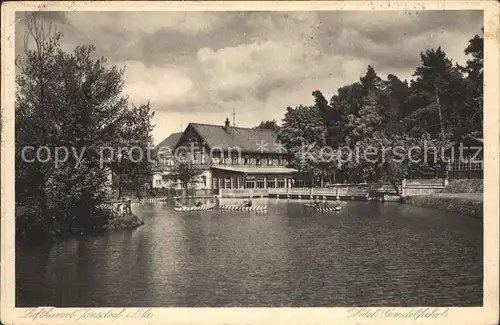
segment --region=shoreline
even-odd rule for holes
[[[435,209],[464,215],[478,219],[483,219],[483,201],[481,200],[458,196],[454,196],[453,193],[446,193],[450,195],[443,196],[437,195],[430,195],[408,196],[403,198],[403,203]]]

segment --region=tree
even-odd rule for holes
[[[381,79],[376,73],[374,68],[370,65],[368,65],[367,70],[365,76],[360,78],[360,82],[363,88],[364,92],[365,96],[366,95],[373,91],[376,86],[377,88],[379,81],[380,83]]]
[[[467,75],[465,79],[467,94],[465,105],[464,115],[466,115],[467,119],[463,120],[462,126],[464,135],[482,136],[483,128],[483,79],[484,81],[483,72],[483,56],[484,38],[476,34],[472,39],[469,40],[469,44],[465,50],[464,53],[473,57],[468,59],[464,67],[459,67],[459,69]]]
[[[193,163],[192,160],[185,157],[182,157],[177,159],[168,177],[171,180],[180,182],[185,193],[184,195],[186,196],[188,187],[195,185],[200,181],[200,177],[203,172],[197,164]]]
[[[125,191],[140,196],[144,184],[152,181],[153,166],[156,154],[151,148],[153,144],[152,131],[154,127],[151,122],[154,115],[151,111],[149,101],[148,104],[137,107],[133,106],[124,113],[122,121],[124,125],[118,134],[119,140],[113,151],[118,153],[121,148],[127,148],[126,152],[120,153],[108,160],[108,164],[113,172],[116,180],[113,187],[116,191],[119,199]]]
[[[406,118],[406,124],[410,127],[410,131],[415,135],[421,134],[428,131],[433,137],[440,137],[444,139],[447,133],[452,133],[456,135],[460,131],[458,127],[463,117],[461,113],[464,109],[465,93],[465,85],[462,74],[457,67],[453,66],[452,61],[446,57],[446,53],[439,47],[438,49],[427,50],[425,53],[421,53],[421,66],[417,67],[414,73],[415,80],[411,83],[410,87],[412,92],[408,102],[411,108],[409,114]]]
[[[331,98],[330,105],[332,108],[332,113],[327,122],[327,126],[328,130],[327,135],[328,145],[334,148],[336,148],[344,145],[345,138],[349,135],[349,130],[347,127],[349,120],[348,116],[353,115],[353,116],[357,115],[360,109],[363,96],[363,86],[359,83],[355,83],[350,85],[345,86],[338,89],[338,94]]]
[[[34,17],[26,17],[27,33],[25,37],[25,62],[17,61],[20,72],[16,77],[16,121],[15,126],[16,138],[16,199],[25,205],[35,206],[41,219],[33,221],[37,224],[49,224],[53,222],[48,210],[48,200],[45,188],[47,180],[54,169],[52,164],[44,164],[38,161],[31,164],[24,163],[21,154],[24,147],[31,146],[38,148],[50,142],[57,132],[56,125],[50,121],[58,116],[51,107],[57,107],[59,103],[55,100],[56,86],[56,77],[53,72],[57,69],[56,55],[59,48],[61,34],[52,32],[50,26],[47,34],[41,26],[37,25]],[[35,50],[28,50],[28,42],[31,38],[34,43]]]
[[[290,161],[291,165],[299,170],[311,183],[315,176],[322,175],[326,172],[321,155],[321,151],[326,144],[326,136],[327,132],[325,127],[322,113],[315,106],[311,107],[299,106],[294,109],[288,107],[283,120],[283,125],[279,134],[279,138],[285,146],[290,156]]]
[[[392,185],[397,194],[400,194],[399,187],[403,178],[407,177],[412,173],[420,173],[429,161],[434,158],[434,152],[429,150],[425,153],[426,148],[432,148],[437,149],[436,154],[438,158],[441,153],[438,142],[434,140],[427,134],[421,138],[417,138],[404,134],[393,134],[383,131],[375,131],[372,135],[356,143],[356,151],[360,153],[362,159],[353,159],[351,168],[355,168],[363,179],[369,182],[381,182],[388,183]]]
[[[257,126],[253,128],[256,129],[263,129],[272,130],[278,133],[280,131],[280,127],[277,123],[276,120],[268,120],[266,121],[261,121],[261,123]]]
[[[39,212],[34,220],[22,223],[26,229],[19,229],[21,235],[28,228],[41,233],[53,234],[60,233],[64,234],[89,232],[101,229],[112,212],[109,208],[108,170],[116,156],[116,146],[144,143],[146,129],[140,126],[132,116],[149,110],[128,109],[126,98],[122,96],[123,70],[108,66],[105,58],[94,59],[94,46],[79,46],[70,54],[61,49],[61,34],[44,29],[43,23],[38,22],[36,15],[27,15],[27,28],[25,54],[16,61],[20,72],[16,77],[16,202],[35,208]],[[45,163],[35,158],[36,150],[45,146],[50,151],[52,160]],[[28,146],[35,148],[23,159],[22,155]],[[54,164],[56,150],[62,160]],[[28,48],[28,39],[34,43],[34,49]],[[61,148],[67,150],[66,158]],[[142,132],[134,132],[138,127]]]
[[[387,78],[387,84],[392,96],[394,108],[395,113],[395,120],[398,120],[404,117],[408,114],[407,109],[407,102],[411,92],[407,80],[402,81],[396,76],[390,73]]]

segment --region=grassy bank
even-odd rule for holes
[[[425,195],[420,196],[411,196],[404,198],[404,202],[406,203],[452,212],[470,216],[476,218],[483,218],[483,204],[482,200],[471,199],[469,198],[445,196]]]
[[[456,180],[449,180],[448,185],[440,192],[445,193],[483,193],[483,179],[458,179]]]

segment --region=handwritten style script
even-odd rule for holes
[[[400,310],[393,308],[352,308],[348,309],[348,318],[388,318],[403,319],[403,318],[415,320],[420,319],[430,319],[443,318],[448,317],[449,308],[427,308],[412,308],[409,310]]]
[[[53,307],[38,307],[34,308],[29,308],[21,318],[28,318],[33,320],[40,319],[65,319],[78,321],[79,320],[90,320],[94,319],[99,320],[134,319],[142,319],[146,318],[149,319],[153,317],[152,310],[151,308],[128,309],[123,308],[119,309],[111,308],[79,308],[69,311],[58,310]]]

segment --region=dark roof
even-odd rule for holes
[[[242,152],[265,153],[278,154],[276,153],[286,154],[286,149],[278,145],[279,142],[277,133],[273,130],[244,128],[238,127],[228,127],[227,129],[223,126],[206,124],[190,123],[187,127],[191,126],[200,136],[210,149],[216,147],[226,151],[229,148],[239,148]]]
[[[156,146],[155,151],[157,151],[161,148],[165,149],[169,149],[173,150],[177,144],[182,134],[181,132],[177,133],[174,133],[169,136],[161,142]]]

